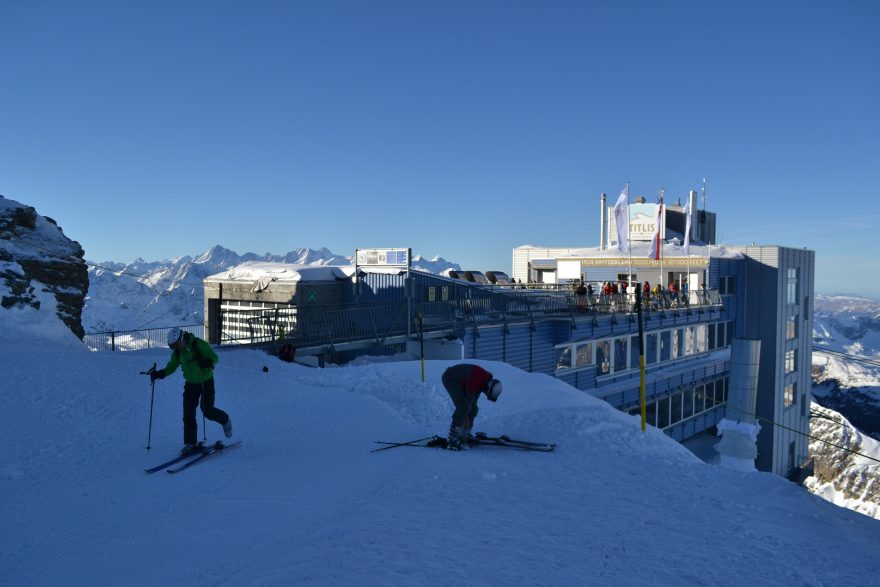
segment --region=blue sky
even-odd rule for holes
[[[776,244],[811,248],[817,252],[816,290],[880,296],[880,264],[873,249],[880,217],[880,2],[518,2],[510,1],[292,2],[153,1],[148,2],[4,0],[0,7],[0,192],[56,219],[93,261],[157,260],[201,252],[218,243],[240,252],[281,253],[304,246],[351,255],[357,247],[409,247],[422,256],[440,255],[469,269],[510,271],[513,247],[527,243],[554,246],[594,246],[598,241],[600,193],[614,197],[628,180],[633,194],[653,200],[662,186],[672,202],[708,180],[709,209],[718,213],[720,240],[733,244]]]

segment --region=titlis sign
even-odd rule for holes
[[[658,204],[629,204],[629,240],[634,241],[651,241],[654,236],[656,221]],[[617,234],[616,223],[610,221],[609,226],[609,242],[617,242]],[[662,223],[661,224],[661,238],[665,238],[665,216],[666,210],[664,206]],[[609,217],[613,218],[613,208],[609,208]]]
[[[389,248],[387,249],[357,249],[355,258],[357,266],[385,266],[409,268],[411,259],[411,249],[405,248]]]

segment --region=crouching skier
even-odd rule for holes
[[[232,436],[231,419],[227,413],[215,407],[215,389],[213,375],[213,367],[218,361],[218,357],[211,347],[206,341],[178,328],[173,328],[168,332],[167,341],[168,345],[173,351],[171,358],[164,368],[151,372],[151,381],[162,379],[174,373],[180,365],[185,380],[183,402],[184,445],[181,454],[198,451],[196,409],[200,403],[202,412],[207,419],[220,423],[227,438]]]
[[[465,449],[473,439],[472,434],[472,426],[478,412],[477,401],[481,392],[486,394],[490,401],[496,402],[502,390],[501,382],[493,377],[491,373],[474,364],[462,363],[448,368],[443,372],[442,381],[444,387],[455,405],[446,448],[453,450]]]

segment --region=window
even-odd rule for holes
[[[798,268],[788,268],[786,276],[786,298],[787,304],[792,305],[797,303]]]
[[[670,410],[670,397],[661,398],[657,403],[657,427],[662,429],[668,426],[670,422],[669,418]]]
[[[694,388],[687,388],[683,394],[682,415],[683,419],[689,418],[694,415]]]
[[[645,335],[645,356],[646,364],[652,364],[657,362],[657,355],[658,335],[655,333]]]
[[[726,324],[726,339],[725,337],[726,342],[724,346],[731,346],[732,340],[734,333],[733,325],[733,321],[727,321]]]
[[[639,358],[640,354],[639,349],[639,339],[638,334],[634,336],[630,337],[630,368],[636,369],[640,368],[640,363]]]
[[[697,414],[705,410],[705,386],[699,385],[694,388],[694,413]]]
[[[669,361],[671,357],[671,331],[665,331],[660,333],[660,362]]]
[[[671,341],[671,354],[673,359],[683,356],[684,346],[684,335],[682,329],[676,329],[671,332],[672,336]]]
[[[797,315],[793,315],[788,317],[786,323],[786,340],[791,340],[797,338]]]
[[[793,349],[786,352],[785,357],[785,374],[793,372],[797,369],[797,350]]]
[[[695,354],[696,348],[695,333],[695,329],[693,326],[689,326],[684,329],[685,338],[684,349],[684,355],[691,355]]]
[[[796,402],[796,383],[788,385],[784,387],[784,407],[788,407],[792,405]]]
[[[719,278],[719,293],[722,295],[735,295],[736,291],[736,285],[734,276],[723,276]]]
[[[607,340],[603,340],[596,343],[596,363],[598,367],[598,373],[601,375],[610,373],[610,342]]]
[[[708,350],[707,331],[707,325],[702,324],[695,327],[695,351],[698,353],[703,353]]]
[[[708,349],[713,351],[716,347],[716,325],[717,324],[713,323],[708,325]]]
[[[566,369],[571,367],[571,346],[567,346],[563,347],[556,347],[556,369]]]
[[[682,393],[676,393],[671,396],[671,419],[670,423],[673,424],[680,422],[682,419]]]
[[[627,353],[628,345],[628,338],[615,338],[614,359],[614,372],[623,371],[627,369],[628,357]]]
[[[593,360],[593,347],[592,343],[578,344],[576,350],[575,367],[583,367],[592,364]]]
[[[704,386],[705,394],[705,409],[710,409],[716,405],[715,398],[715,385],[714,381],[709,383]]]

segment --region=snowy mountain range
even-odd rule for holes
[[[190,324],[201,324],[203,320],[203,278],[225,271],[249,261],[273,262],[306,265],[349,265],[353,263],[352,257],[335,254],[326,248],[315,249],[303,248],[293,250],[283,255],[246,253],[242,255],[218,245],[199,255],[181,257],[170,260],[148,262],[140,258],[128,264],[114,262],[88,263],[89,288],[82,317],[83,326],[86,332],[120,331]],[[448,262],[439,257],[427,260],[415,254],[412,265],[414,269],[435,273],[450,269],[461,270],[457,264]]]
[[[814,344],[827,349],[861,357],[880,359],[880,301],[852,295],[826,295],[816,294],[814,302]]]

